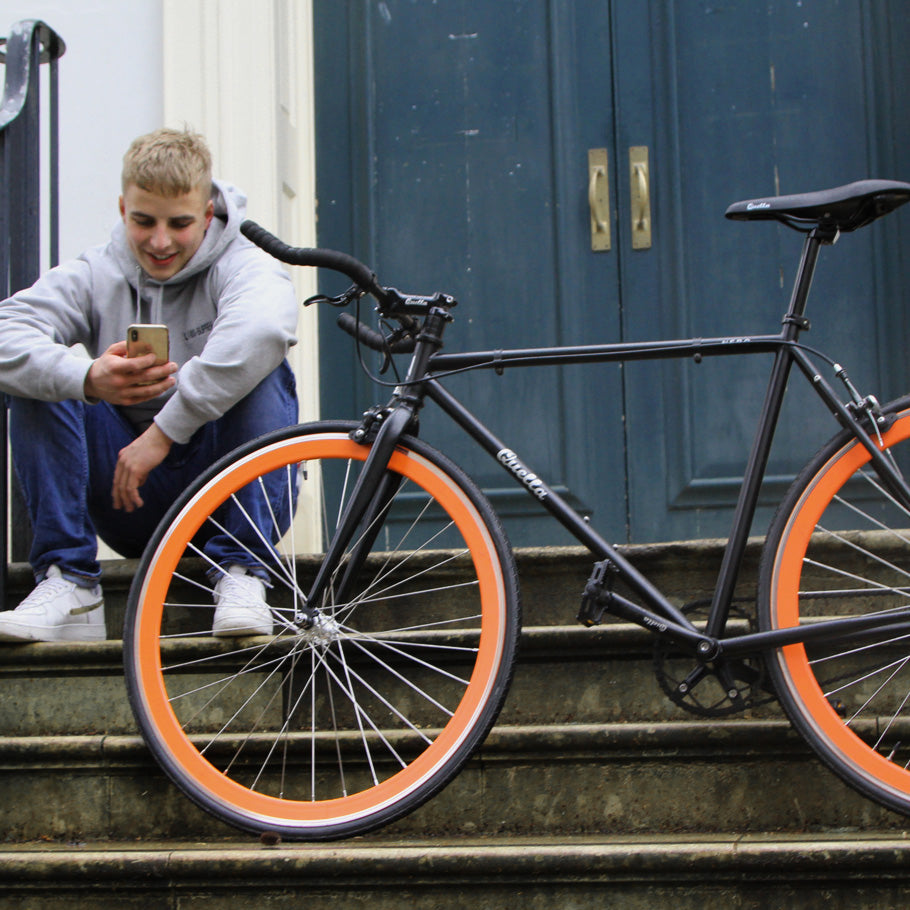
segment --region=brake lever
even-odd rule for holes
[[[315,304],[325,303],[335,307],[346,307],[352,302],[364,296],[365,292],[357,285],[353,285],[340,295],[333,297],[321,294],[314,295],[303,301],[303,306],[306,307]]]

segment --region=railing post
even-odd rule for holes
[[[4,44],[5,81],[0,114],[0,279],[0,299],[32,284],[40,274],[41,207],[40,202],[41,164],[40,63],[49,63],[48,116],[49,208],[48,213],[49,265],[56,265],[59,256],[58,211],[58,98],[57,61],[66,49],[61,38],[42,21],[24,19],[13,26]],[[0,552],[2,559],[0,578],[0,608],[6,608],[10,516],[13,532],[13,559],[26,559],[30,532],[17,484],[10,484],[6,441],[8,437],[7,409],[5,403],[0,409]],[[14,491],[12,514],[9,507],[7,492],[11,485]]]

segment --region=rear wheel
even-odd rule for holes
[[[857,790],[891,808],[908,814],[910,807],[910,624],[895,614],[910,608],[910,516],[881,485],[865,448],[846,433],[832,441],[802,472],[782,505],[769,533],[762,564],[759,609],[762,629],[776,629],[815,623],[824,618],[880,616],[880,624],[842,640],[786,646],[768,654],[768,668],[782,704],[795,726],[829,766]],[[910,398],[888,408],[897,418],[884,437],[884,446],[892,462],[910,478]]]
[[[390,462],[392,501],[370,527],[354,537],[348,555],[366,538],[374,542],[343,594],[339,589],[344,563],[318,606],[318,621],[307,626],[300,608],[368,449],[351,441],[348,424],[316,424],[278,432],[234,453],[203,476],[175,505],[149,545],[131,591],[124,638],[126,674],[131,703],[143,736],[168,775],[199,805],[229,823],[254,832],[274,831],[290,839],[326,839],[357,835],[408,813],[437,792],[454,776],[484,738],[498,714],[510,681],[520,625],[519,601],[513,555],[486,498],[460,469],[419,440],[404,439]],[[274,635],[234,639],[212,638],[212,539],[242,550],[268,580],[267,599],[275,621]],[[294,512],[311,518],[308,545],[302,543]],[[251,516],[268,514],[268,528]]]

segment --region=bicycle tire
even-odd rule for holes
[[[212,597],[210,584],[199,580],[207,561],[198,533],[223,527],[222,504],[265,486],[262,478],[287,477],[288,512],[318,503],[324,520],[323,547],[340,503],[369,449],[349,439],[355,424],[323,422],[277,431],[237,450],[201,476],[169,511],[143,556],[130,593],[124,633],[124,664],[130,703],[144,739],[167,775],[194,803],[231,825],[255,833],[272,832],[291,840],[329,840],[362,834],[413,811],[449,783],[482,742],[498,715],[511,679],[520,629],[519,589],[512,551],[489,502],[472,481],[448,459],[418,439],[404,437],[389,464],[399,482],[393,507],[382,514],[383,528],[358,577],[356,591],[342,603],[332,602],[332,586],[320,607],[321,624],[302,630],[294,614],[323,555],[319,547],[302,554],[290,531],[276,544],[288,521],[277,519],[262,561],[273,583],[267,597],[276,623],[275,635],[227,640],[211,637]]]
[[[758,605],[760,629],[769,630],[816,622],[820,619],[882,614],[883,628],[854,633],[848,641],[786,645],[765,655],[769,673],[779,700],[794,726],[829,768],[860,793],[897,812],[910,813],[910,631],[887,629],[888,613],[910,604],[910,515],[884,490],[870,464],[869,452],[846,430],[829,442],[796,478],[772,523],[761,562]],[[883,410],[896,419],[883,437],[883,447],[895,463],[910,477],[910,398],[903,398]]]

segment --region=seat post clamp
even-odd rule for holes
[[[809,318],[802,315],[788,314],[783,317],[782,322],[783,325],[793,325],[802,331],[809,331],[811,324]]]

